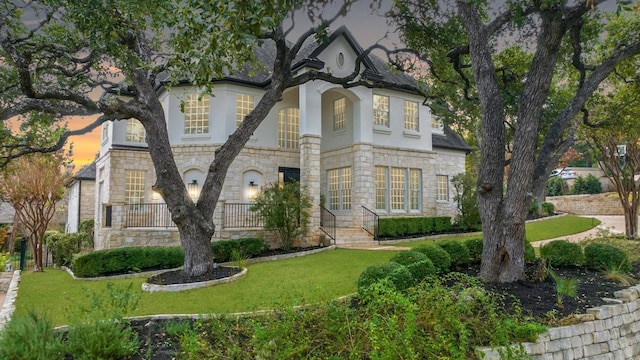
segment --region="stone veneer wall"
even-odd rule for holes
[[[546,201],[554,204],[556,212],[560,212],[569,213],[577,215],[624,215],[623,209],[619,199],[617,193],[614,192],[610,193],[606,193],[590,195],[570,195],[564,196],[546,197]]]
[[[580,315],[583,322],[577,324],[549,329],[539,337],[535,343],[523,343],[524,348],[533,360],[575,360],[579,359],[590,360],[611,360],[640,359],[640,285],[614,292],[615,299],[606,299],[609,304],[587,310],[587,314]],[[483,348],[477,350],[485,360],[500,360],[499,349]]]

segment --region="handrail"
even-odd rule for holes
[[[224,205],[223,228],[259,228],[264,226],[264,222],[263,219],[258,212],[251,210],[252,203],[225,203]]]
[[[321,211],[320,224],[320,229],[328,236],[333,240],[333,244],[335,245],[336,239],[336,216],[330,211],[324,207],[320,206]]]
[[[131,204],[125,204],[124,207],[126,216],[125,221],[125,227],[163,227],[167,228],[176,226],[171,217],[171,216],[166,203],[133,203]]]
[[[363,210],[362,225],[362,229],[367,232],[373,236],[374,240],[378,240],[378,231],[379,215],[367,208],[363,204],[362,208]]]

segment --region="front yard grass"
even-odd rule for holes
[[[140,295],[138,309],[126,316],[162,314],[198,314],[243,312],[277,308],[285,306],[319,302],[353,293],[357,288],[357,280],[363,269],[372,264],[387,262],[395,252],[391,251],[378,251],[339,249],[309,256],[272,262],[249,265],[247,277],[232,283],[188,291],[149,293],[139,290],[146,277],[102,281],[88,281],[74,280],[63,270],[46,269],[44,273],[24,272],[20,283],[14,316],[23,316],[31,309],[47,313],[56,325],[68,324],[68,314],[76,302],[86,302],[92,294],[104,291],[109,282],[120,288],[125,288],[131,284],[134,292]]]

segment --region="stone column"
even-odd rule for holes
[[[363,214],[362,205],[371,210],[375,209],[375,175],[373,159],[373,146],[370,144],[361,144],[353,145],[353,173],[351,194],[352,196],[352,215],[353,221],[352,226],[358,228],[362,226],[362,220]]]
[[[312,200],[311,217],[309,227],[310,232],[309,235],[312,236],[320,226],[320,195],[321,191],[320,186],[320,151],[321,137],[317,135],[303,135],[300,139],[300,178],[301,186],[307,190]],[[312,243],[317,243],[316,239],[308,237],[307,242]]]

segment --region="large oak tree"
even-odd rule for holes
[[[146,131],[148,147],[157,178],[154,188],[164,199],[178,229],[185,252],[184,272],[188,277],[203,274],[211,268],[213,258],[210,242],[215,229],[212,218],[229,166],[286,89],[314,80],[323,80],[348,86],[371,85],[377,81],[361,74],[362,66],[358,58],[353,74],[343,78],[337,78],[325,72],[310,70],[296,75],[292,70],[294,59],[307,40],[313,37],[320,41],[327,38],[327,27],[350,8],[350,1],[345,1],[331,18],[322,17],[324,6],[332,1],[291,0],[283,1],[224,1],[122,0],[100,1],[56,0],[25,1],[3,2],[0,6],[0,119],[5,120],[17,115],[35,111],[53,114],[60,118],[66,115],[99,115],[96,121],[84,129],[76,131],[62,131],[55,146],[44,146],[24,140],[28,135],[10,136],[0,155],[5,162],[30,152],[52,151],[62,146],[68,137],[90,131],[104,122],[135,118],[141,122]],[[159,82],[168,87],[180,81],[186,81],[209,92],[213,89],[211,80],[253,64],[253,71],[268,70],[271,76],[261,100],[227,141],[215,151],[197,202],[192,201],[172,155],[165,116],[156,92]],[[254,50],[263,45],[274,46],[276,54],[274,64],[254,64]],[[290,17],[295,10],[306,15],[313,25],[291,40],[296,18]],[[96,101],[90,94],[97,89],[129,97],[105,96]],[[290,26],[283,25],[288,18]]]
[[[405,43],[427,61],[429,73],[427,80],[434,88],[445,87],[451,94],[468,100],[477,106],[475,113],[466,113],[473,120],[476,113],[478,121],[477,134],[481,137],[477,197],[482,219],[484,243],[480,275],[484,280],[502,282],[515,281],[524,277],[524,248],[526,215],[535,193],[540,193],[539,186],[545,183],[557,160],[573,141],[574,123],[577,117],[589,115],[585,105],[592,94],[617,66],[640,53],[640,16],[634,9],[620,7],[617,13],[604,16],[598,12],[597,6],[606,1],[586,0],[572,2],[547,0],[512,0],[497,9],[485,1],[458,0],[454,2],[398,0],[390,15],[402,32]],[[571,93],[553,117],[546,116],[555,78],[556,85]],[[506,61],[504,52],[518,44],[529,56],[519,56],[520,69],[524,63],[526,71],[521,73]],[[428,101],[436,111],[450,105],[446,97],[428,96]],[[513,150],[509,159],[505,155],[509,146]]]

